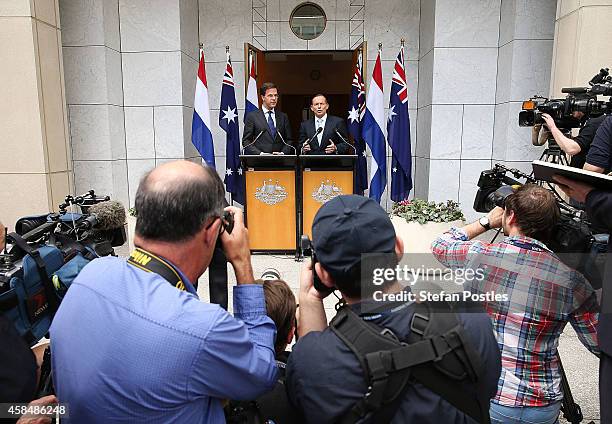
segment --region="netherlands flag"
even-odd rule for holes
[[[380,203],[381,198],[386,186],[386,141],[383,129],[385,128],[384,105],[381,62],[379,50],[375,65],[366,100],[366,108],[363,120],[362,137],[369,147],[372,154],[372,160],[369,169],[369,197]]]
[[[245,107],[244,120],[246,120],[247,114],[259,108],[259,105],[257,91],[257,87],[255,75],[255,69],[254,64],[253,53],[249,50],[249,77],[245,100]]]
[[[205,66],[203,50],[200,50],[200,59],[195,91],[194,110],[192,125],[192,142],[208,166],[215,168],[215,160],[213,140],[211,130],[210,111]]]

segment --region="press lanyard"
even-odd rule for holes
[[[134,266],[146,272],[156,273],[167,281],[173,286],[180,290],[185,291],[187,290],[185,285],[177,271],[169,263],[155,255],[141,248],[136,248],[130,255],[127,261],[130,265]]]

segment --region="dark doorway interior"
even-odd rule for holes
[[[294,137],[297,141],[300,122],[313,116],[309,108],[312,96],[319,93],[325,94],[330,105],[328,113],[339,117],[346,118],[348,109],[354,61],[352,51],[274,52],[268,51],[264,52],[265,60],[265,80],[274,82],[279,88],[280,97],[279,102],[279,108],[288,115]]]

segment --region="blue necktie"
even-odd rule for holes
[[[276,128],[274,122],[272,118],[272,111],[268,111],[268,123],[271,133],[273,139],[275,139],[276,135]]]

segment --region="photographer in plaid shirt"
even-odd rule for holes
[[[491,317],[502,357],[502,371],[496,396],[491,401],[491,422],[512,423],[516,422],[553,423],[557,421],[563,395],[560,386],[561,379],[557,349],[559,338],[565,326],[569,321],[586,349],[599,356],[596,328],[599,308],[594,290],[582,275],[566,266],[542,241],[548,238],[560,215],[559,208],[551,192],[539,186],[526,184],[505,199],[504,209],[497,207],[479,220],[460,229],[453,228],[432,242],[432,252],[439,262],[453,269],[462,268],[483,269],[484,279],[470,281],[464,289],[479,294],[490,292],[507,296],[508,302],[485,301],[484,306]],[[491,228],[502,228],[506,237],[497,244],[471,240]]]

